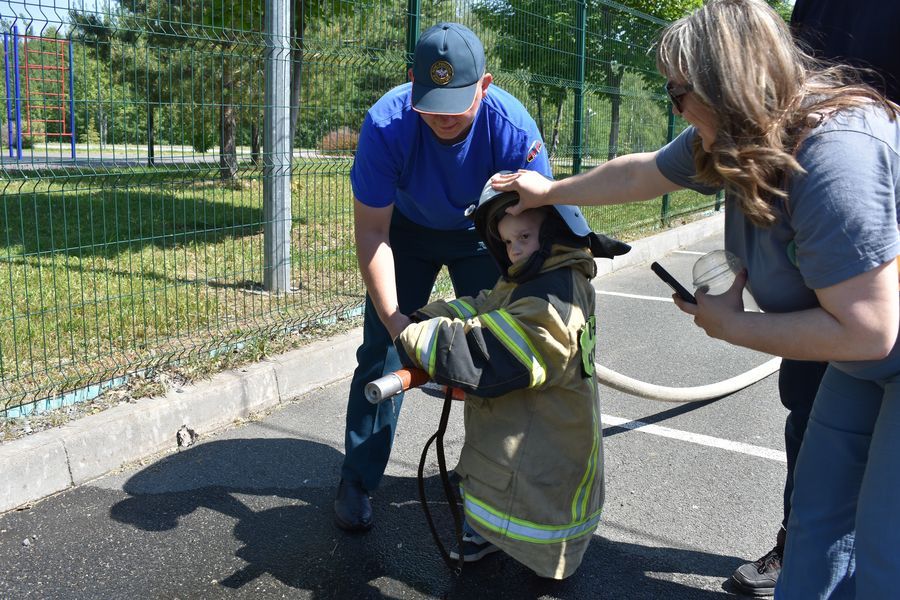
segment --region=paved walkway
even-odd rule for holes
[[[434,548],[417,500],[415,470],[422,446],[436,425],[441,402],[426,389],[407,394],[392,460],[382,486],[374,495],[376,528],[367,535],[347,535],[332,525],[331,504],[341,460],[345,403],[356,333],[235,373],[168,397],[127,407],[129,414],[92,416],[70,426],[0,446],[0,495],[5,509],[37,499],[33,483],[60,482],[52,497],[0,516],[0,588],[1,598],[483,598],[721,598],[729,593],[722,583],[737,565],[768,550],[780,519],[784,471],[782,431],[785,413],[778,402],[774,376],[719,401],[682,405],[643,400],[604,388],[602,393],[607,489],[604,517],[578,573],[562,583],[540,580],[509,557],[493,554],[453,579]],[[629,376],[662,385],[691,386],[723,380],[765,362],[769,357],[710,340],[670,303],[668,290],[647,268],[646,261],[658,259],[684,282],[698,253],[722,246],[716,216],[690,237],[683,229],[679,243],[650,240],[637,245],[631,262],[598,279],[599,362]],[[175,432],[183,422],[204,434],[199,443],[180,452],[148,456],[174,446]],[[448,460],[453,463],[462,443],[461,408],[456,405],[447,437]],[[432,458],[426,483],[446,529],[448,525]],[[265,417],[222,430],[233,419],[258,408],[268,411]],[[63,456],[40,473],[39,456],[50,446]],[[24,483],[16,468],[32,476]]]

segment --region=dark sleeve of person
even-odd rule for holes
[[[875,73],[863,73],[864,79],[895,102],[900,102],[900,0],[797,0],[792,11],[791,26],[795,36],[803,47],[819,58],[873,70]]]
[[[529,369],[517,358],[515,354],[489,326],[481,324],[492,317],[503,319],[501,314],[479,316],[475,322],[467,324],[463,321],[439,317],[409,326],[395,342],[401,362],[406,366],[426,370],[434,382],[459,388],[466,392],[485,397],[497,397],[515,390],[528,387],[531,380]],[[403,342],[410,339],[415,340],[412,345]]]
[[[537,388],[547,384],[548,378],[557,377],[558,365],[565,365],[569,357],[568,332],[557,302],[545,293],[542,297],[528,295],[513,300],[509,306],[483,313],[468,319],[437,317],[408,326],[394,342],[404,366],[424,369],[435,382],[452,386],[481,397],[497,397],[519,389]]]

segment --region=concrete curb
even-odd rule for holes
[[[361,329],[355,329],[345,334],[320,341],[277,357],[237,369],[216,374],[212,378],[168,393],[163,397],[141,399],[132,404],[125,404],[68,423],[59,428],[44,431],[0,445],[0,514],[89,481],[124,465],[157,453],[177,449],[176,432],[184,425],[202,435],[221,429],[236,421],[266,410],[347,377],[355,366],[354,354],[361,336]]]
[[[724,212],[718,212],[712,216],[644,238],[631,242],[632,248],[630,252],[611,261],[602,260],[598,262],[598,278],[612,272],[652,261],[675,249],[686,246],[715,235],[722,235],[724,230]]]
[[[122,466],[160,452],[177,449],[176,433],[183,424],[201,435],[216,431],[236,421],[267,410],[351,375],[355,365],[355,351],[361,339],[361,328],[351,331],[245,367],[217,374],[210,379],[169,393],[162,397],[142,399],[133,404],[124,404],[69,423],[59,428],[44,431],[0,445],[0,514],[85,483]],[[653,260],[672,250],[721,233],[724,226],[722,212],[712,216],[632,243],[632,251],[612,261],[598,261],[599,276]]]

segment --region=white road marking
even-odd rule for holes
[[[597,290],[597,295],[603,295],[623,297],[627,298],[666,302],[673,302],[672,297],[660,297],[614,292]]]
[[[731,451],[743,454],[769,459],[779,462],[786,463],[786,454],[781,451],[694,433],[687,432],[633,420],[603,414],[601,418],[604,425],[617,426],[649,434]]]
[[[708,253],[704,252],[694,251],[680,250],[676,250],[671,252],[674,254],[679,254],[700,255],[704,255]]]

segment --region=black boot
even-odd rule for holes
[[[349,531],[368,531],[373,525],[372,510],[368,493],[359,483],[342,480],[339,484],[334,506],[335,521],[340,528]]]
[[[756,561],[742,565],[734,572],[731,578],[737,591],[743,594],[756,597],[765,597],[773,595],[776,582],[781,571],[786,531],[783,526],[779,531],[775,547]]]

